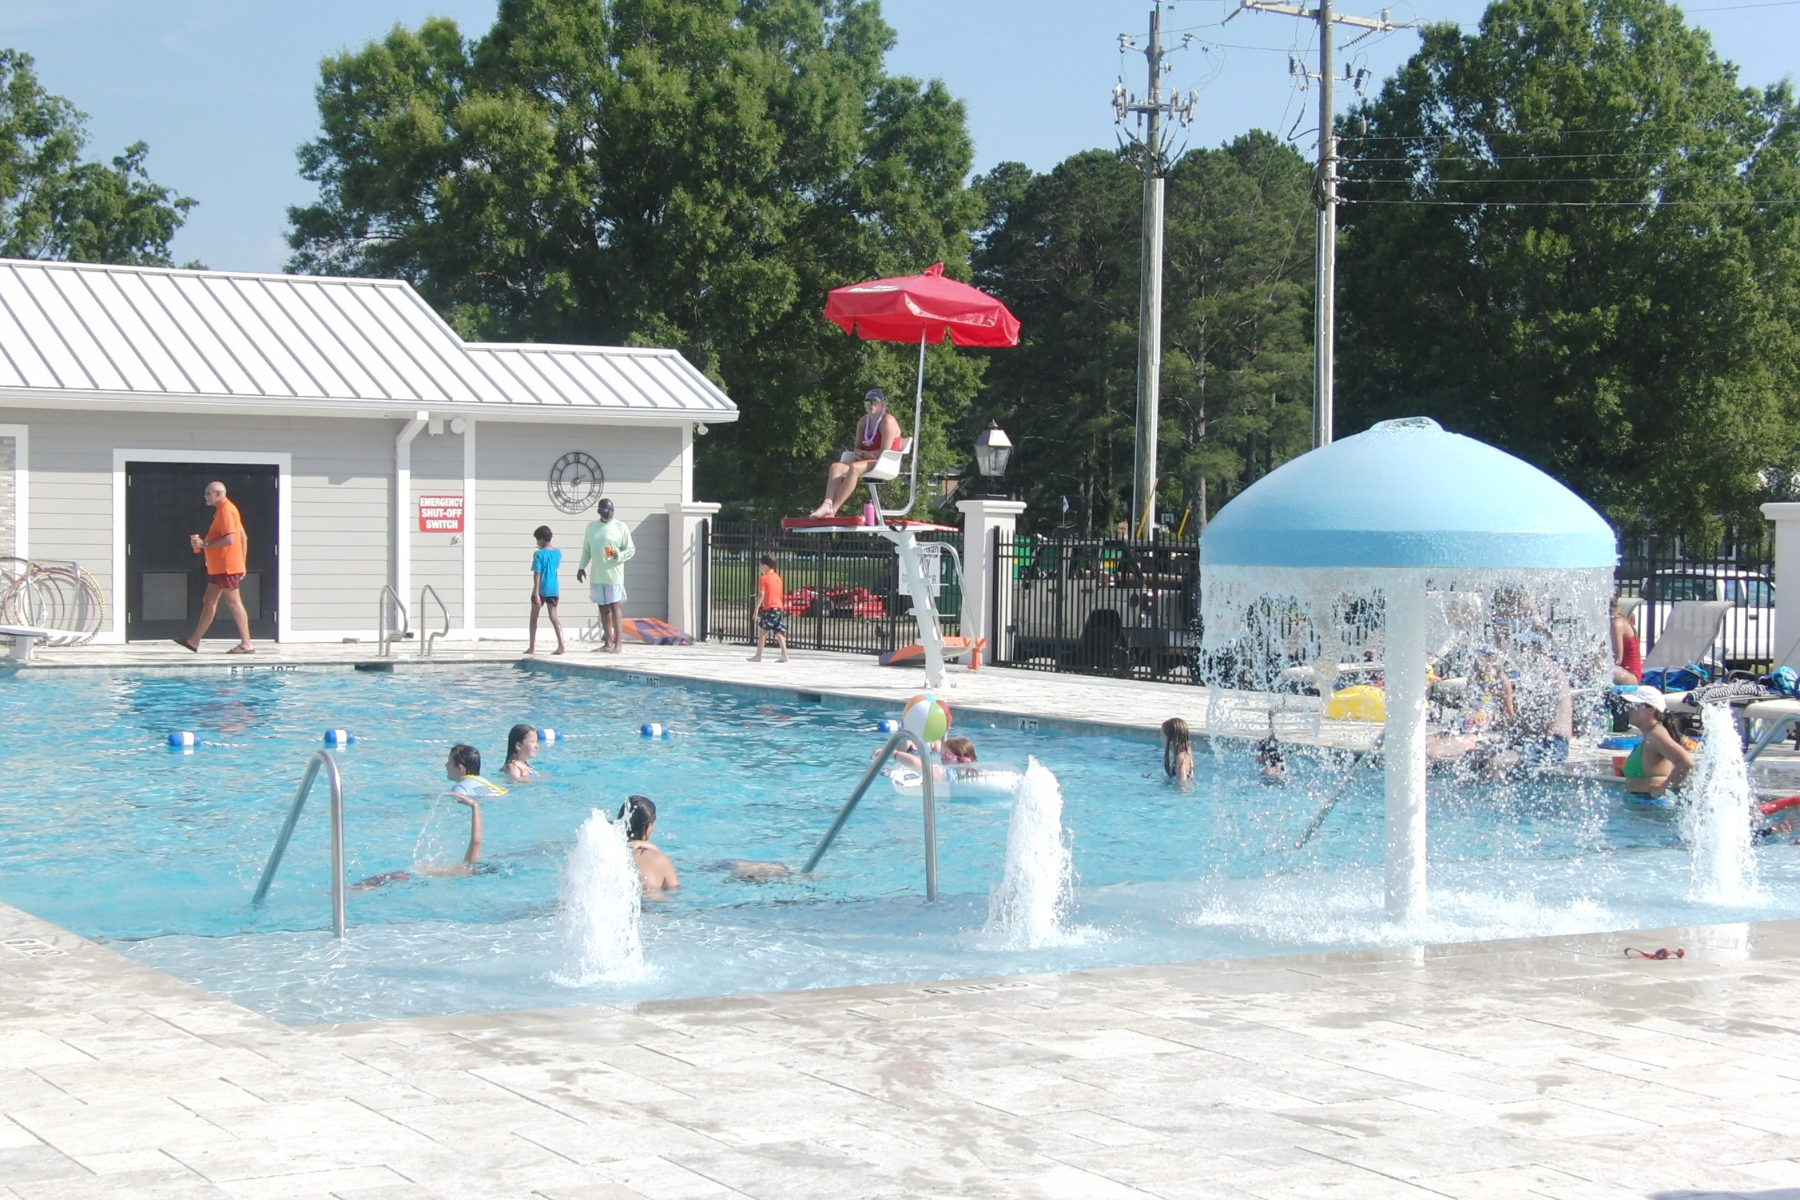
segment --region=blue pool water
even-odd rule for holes
[[[1304,852],[1292,842],[1349,769],[1340,756],[1294,754],[1287,787],[1264,785],[1247,751],[1201,754],[1199,780],[1185,788],[1161,780],[1155,743],[959,721],[986,760],[1023,764],[1034,756],[1060,779],[1078,886],[1068,937],[1044,950],[1000,950],[981,932],[1004,859],[1009,804],[1002,798],[940,800],[940,903],[924,904],[919,805],[880,782],[813,877],[755,885],[710,865],[731,857],[802,862],[878,745],[880,713],[531,669],[450,668],[378,674],[341,670],[22,673],[0,681],[0,704],[13,731],[10,793],[0,808],[0,898],[284,1021],[302,1023],[988,975],[1375,945],[1785,917],[1800,914],[1800,849],[1762,850],[1757,902],[1727,909],[1688,901],[1689,868],[1669,814],[1624,804],[1615,788],[1569,783],[1484,788],[1432,783],[1432,918],[1401,929],[1382,920],[1380,773],[1364,771]],[[248,902],[305,762],[329,727],[354,730],[358,742],[342,752],[349,878],[459,858],[467,836],[466,811],[441,797],[445,751],[457,739],[478,745],[497,779],[506,729],[516,721],[565,732],[538,760],[548,777],[485,804],[487,875],[406,882],[349,897],[349,938],[330,937],[326,793],[316,790],[265,908]],[[645,906],[642,978],[573,987],[555,921],[558,873],[582,820],[638,791],[660,806],[657,840],[682,873],[683,889]],[[170,730],[193,730],[204,744],[188,755],[166,747]],[[663,721],[677,736],[651,741],[637,734],[644,721]]]

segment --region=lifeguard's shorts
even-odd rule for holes
[[[596,583],[590,585],[590,598],[595,604],[603,606],[623,603],[627,598],[625,585],[621,584],[602,584]]]

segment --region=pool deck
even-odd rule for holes
[[[1800,1132],[1788,1103],[1800,1086],[1800,922],[1104,970],[1060,975],[304,1028],[286,1027],[0,905],[0,1195],[11,1197],[339,1197],[343,1200],[526,1196],[557,1200],[1012,1198],[1548,1197],[1557,1200],[1800,1196]],[[1627,960],[1624,947],[1682,946],[1684,960]]]
[[[1800,1092],[1800,921],[1157,966],[646,1004],[288,1028],[3,904],[0,908],[0,1197],[338,1197],[344,1200],[481,1197],[605,1200],[1008,1198],[1544,1197],[1553,1200],[1800,1199],[1800,1125],[1786,1102]],[[990,670],[957,678],[953,702],[969,709],[1153,728],[1167,714],[1205,717],[1205,692],[1157,685]],[[645,677],[765,686],[886,704],[919,688],[917,672],[886,672],[836,656],[801,655],[785,668],[712,648],[634,650],[607,665]],[[153,648],[100,648],[46,653],[43,667],[196,664]],[[258,654],[255,665],[339,665],[370,656],[353,645]],[[517,647],[462,655],[447,646],[438,661],[517,661]],[[1628,960],[1624,948],[1682,947],[1681,960]]]

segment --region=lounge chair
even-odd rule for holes
[[[1726,615],[1735,606],[1729,601],[1675,601],[1655,643],[1643,657],[1644,669],[1681,667],[1704,661],[1718,641]]]

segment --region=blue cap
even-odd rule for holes
[[[1605,568],[1617,564],[1616,541],[1611,525],[1573,491],[1532,465],[1483,442],[1446,431],[1427,417],[1385,422],[1296,458],[1253,484],[1225,506],[1206,528],[1200,542],[1203,566],[1498,568]]]

